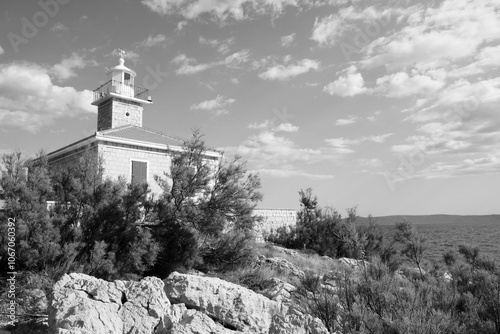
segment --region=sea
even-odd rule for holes
[[[419,224],[415,225],[418,233],[425,236],[427,245],[427,251],[426,258],[442,262],[443,258],[443,254],[449,250],[458,250],[458,246],[462,244],[466,245],[477,246],[480,250],[480,254],[490,257],[500,266],[500,223],[496,222],[481,222],[467,223],[461,222],[459,223]],[[380,225],[387,233],[389,236],[394,234],[395,230],[395,225]]]

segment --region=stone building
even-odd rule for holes
[[[161,132],[143,127],[143,106],[152,103],[152,99],[147,89],[133,85],[137,73],[124,65],[123,53],[121,55],[118,65],[108,71],[108,81],[94,90],[94,99],[92,104],[98,107],[97,126],[97,131],[92,135],[47,154],[50,167],[75,162],[85,152],[103,159],[104,176],[115,179],[121,176],[128,182],[147,182],[150,186],[152,193],[159,194],[162,190],[154,179],[155,175],[162,176],[170,167],[172,153],[182,150],[183,140],[165,134]],[[207,150],[205,154],[206,159],[216,162],[222,158],[222,153],[215,150]]]

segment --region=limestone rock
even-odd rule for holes
[[[172,304],[181,303],[185,304],[189,309],[199,310],[218,322],[225,325],[226,328],[242,331],[246,333],[267,333],[272,321],[273,316],[279,312],[279,304],[263,296],[245,288],[222,280],[218,278],[187,275],[174,272],[168,278],[164,280],[165,286],[165,291]]]
[[[296,267],[296,266],[289,261],[283,258],[277,257],[267,258],[263,256],[259,256],[259,257],[256,263],[257,266],[266,266],[278,271],[279,272],[287,274],[292,277],[299,279],[303,279],[305,276],[304,272]]]
[[[224,327],[220,324],[215,322],[208,316],[202,312],[191,309],[192,310],[187,310],[183,313],[181,318],[176,321],[169,330],[168,334],[211,334],[215,333],[220,334],[244,334],[240,331],[235,331]]]
[[[296,313],[288,312],[285,316],[277,315],[273,318],[273,321],[270,329],[268,333],[271,334],[329,334],[328,330],[320,320],[309,315],[305,315],[300,313]],[[290,311],[294,310],[294,308],[290,308]]]
[[[265,282],[267,287],[264,291],[260,292],[265,296],[272,300],[277,302],[286,303],[290,302],[291,297],[291,293],[297,289],[292,285],[277,278],[274,277],[269,280]]]
[[[83,274],[74,273],[63,276],[54,286],[49,307],[49,334],[77,334],[98,333],[102,334],[125,333],[160,333],[164,325],[164,319],[171,306],[163,290],[164,284],[159,278],[148,277],[138,282],[119,281],[109,282]]]
[[[370,265],[369,262],[366,261],[349,258],[339,258],[338,260],[340,264],[348,266],[352,268],[352,269],[359,270],[365,267]]]

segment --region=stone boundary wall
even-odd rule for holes
[[[259,209],[254,209],[253,214],[255,216],[260,216],[263,218],[262,221],[257,223],[255,227],[255,231],[257,234],[257,239],[259,242],[263,242],[266,235],[276,231],[279,227],[291,227],[296,225],[297,219],[297,211],[293,209],[269,209],[257,208]]]

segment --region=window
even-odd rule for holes
[[[131,183],[136,184],[147,183],[147,162],[143,161],[132,161]]]

